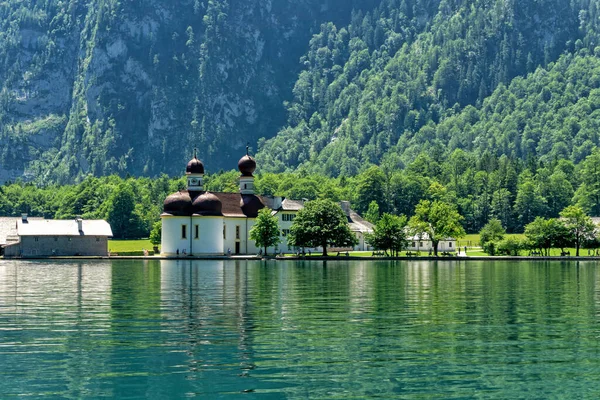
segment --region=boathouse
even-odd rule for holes
[[[112,231],[110,225],[105,220],[84,220],[80,217],[69,220],[53,220],[28,218],[27,214],[23,214],[21,218],[14,218],[14,230],[8,233],[2,249],[4,257],[37,257],[60,256],[108,256],[108,238],[112,237]]]

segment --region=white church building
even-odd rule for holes
[[[282,197],[254,195],[254,174],[256,167],[256,161],[248,153],[239,160],[238,167],[241,174],[239,181],[239,193],[206,192],[203,187],[204,166],[195,154],[186,166],[187,190],[182,190],[168,196],[164,202],[164,210],[161,216],[162,228],[161,251],[162,256],[245,254],[257,254],[260,250],[249,237],[249,233],[260,210],[266,207],[272,210],[272,214],[277,216],[281,234],[281,242],[277,247],[268,249],[270,254],[292,252],[296,250],[287,245],[287,235],[297,212],[303,208],[303,201],[286,199]],[[357,235],[358,243],[354,250],[370,250],[365,240],[365,234],[372,231],[372,224],[362,219],[358,214],[351,210],[348,202],[341,202],[342,209],[346,212],[351,230]]]

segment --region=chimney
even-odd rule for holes
[[[21,214],[22,222],[24,223],[28,223],[28,215],[27,213],[23,213]]]
[[[83,221],[81,217],[82,216],[78,216],[77,215],[76,220],[78,226],[78,230],[81,234],[83,231]]]

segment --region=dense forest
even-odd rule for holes
[[[492,218],[498,219],[509,232],[520,232],[537,217],[554,218],[568,205],[575,204],[591,215],[600,216],[600,151],[596,149],[578,165],[569,160],[563,159],[545,163],[531,159],[527,162],[504,155],[498,157],[487,151],[480,157],[457,148],[446,160],[438,160],[435,155],[421,154],[402,171],[385,162],[382,166],[373,166],[355,176],[334,178],[302,171],[290,173],[260,173],[256,179],[257,194],[283,196],[295,199],[329,199],[335,201],[350,200],[355,209],[374,223],[384,212],[411,217],[420,200],[439,200],[456,205],[463,218],[462,224],[467,232],[477,232]],[[185,178],[170,178],[165,175],[157,178],[123,178],[114,175],[100,178],[89,176],[77,185],[52,185],[41,187],[31,183],[19,182],[0,186],[0,215],[18,215],[22,213],[49,218],[73,218],[78,215],[88,218],[105,218],[111,223],[116,237],[147,237],[162,211],[162,203],[167,195],[185,187]],[[205,189],[209,191],[237,192],[239,188],[239,171],[233,170],[205,176]]]
[[[302,59],[304,67],[293,89],[294,98],[288,105],[288,124],[276,137],[261,142],[260,162],[268,169],[274,171],[293,170],[299,166],[331,176],[354,175],[370,164],[379,164],[388,158],[402,168],[423,152],[437,152],[445,159],[457,148],[481,155],[486,151],[524,160],[532,157],[544,160],[564,157],[578,164],[597,144],[595,102],[600,82],[598,78],[598,2],[550,0],[534,1],[443,1],[437,4],[417,0],[412,8],[407,1],[384,0],[371,13],[354,12],[350,25],[339,28],[332,24],[323,24],[321,30],[310,42],[310,49]]]

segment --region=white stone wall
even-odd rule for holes
[[[178,250],[180,255],[185,251],[186,253],[190,251],[190,236],[192,233],[190,228],[191,222],[191,217],[163,216],[162,217],[161,255],[170,256],[175,256]],[[182,238],[182,225],[187,225],[186,238]]]
[[[365,234],[362,232],[356,232],[356,236],[358,240],[358,243],[354,248],[355,251],[368,251],[372,250],[372,247],[370,246],[369,245],[365,239]]]
[[[284,235],[284,230],[289,231],[293,223],[289,216],[295,216],[297,212],[288,212],[285,211],[277,213],[276,216],[278,218],[278,222],[280,230],[280,243],[277,247],[277,249],[284,253],[289,253],[294,252],[293,246],[288,246],[287,241],[287,235],[288,234]],[[287,215],[289,217],[283,217]],[[272,250],[275,251],[275,248]]]
[[[432,242],[428,240],[424,240],[420,241],[416,240],[409,240],[407,250],[412,251],[422,251],[428,252],[433,249]],[[451,240],[449,241],[440,241],[438,245],[438,252],[445,251],[456,251],[456,240]]]
[[[224,218],[216,216],[205,216],[199,217],[197,216],[192,218],[192,228],[191,232],[192,236],[192,248],[193,254],[224,254],[224,245],[222,231]],[[195,236],[195,225],[198,225],[199,229],[199,234],[197,239]]]
[[[240,218],[226,217],[224,220],[224,224],[226,228],[226,238],[224,242],[224,252],[226,253],[229,248],[232,254],[236,254],[236,242],[239,243],[239,254],[254,254],[259,252],[259,250],[256,246],[254,241],[249,238],[249,232],[255,223],[255,218]],[[239,238],[236,237],[236,227],[239,226]]]
[[[223,225],[223,217],[213,216],[176,217],[174,216],[162,216],[162,225],[161,254],[167,256],[176,256],[179,249],[179,255],[188,254],[196,255],[201,254],[224,254],[224,246],[222,233]],[[186,237],[182,238],[182,226],[186,225]],[[198,226],[198,237],[196,237],[196,226]]]

